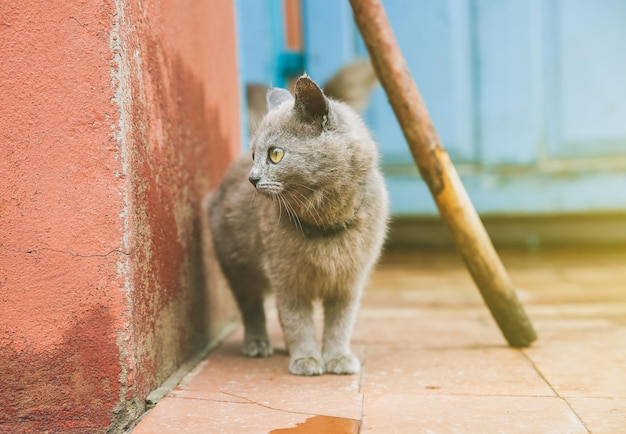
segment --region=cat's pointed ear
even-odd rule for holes
[[[269,112],[284,102],[289,100],[293,100],[293,97],[289,91],[284,89],[269,87],[266,93],[266,98],[267,108]]]
[[[324,126],[328,115],[329,109],[328,101],[320,87],[305,74],[298,79],[295,86],[295,97],[294,110],[300,119],[307,122],[319,122],[321,126]]]

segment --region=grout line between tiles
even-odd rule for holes
[[[365,374],[365,372],[367,361],[367,356],[368,348],[366,345],[364,351],[365,353],[364,360],[363,360],[359,374],[358,385],[357,391],[361,397],[359,422],[357,430],[357,434],[359,434],[363,425],[364,419],[365,392],[362,391]]]
[[[361,393],[360,392],[361,397],[360,408],[360,414],[358,422],[357,433],[358,434],[359,434],[363,425],[364,419],[364,410],[365,398],[365,394]]]
[[[556,397],[563,401],[574,415],[575,415],[577,419],[583,426],[587,432],[587,433],[591,434],[592,432],[585,422],[582,418],[565,397],[563,397],[544,375],[529,355],[524,349],[519,350],[528,361],[536,372],[548,386],[552,390]]]
[[[369,347],[365,346],[364,351],[365,354],[362,358],[361,364],[361,368],[358,374],[359,375],[358,380],[358,385],[357,392],[363,394],[362,390],[363,388],[363,384],[365,376],[365,372],[368,359],[368,348]]]
[[[481,344],[456,345],[425,345],[421,343],[409,340],[396,340],[392,341],[386,340],[382,340],[378,341],[368,341],[368,345],[374,347],[406,348],[418,348],[427,351],[470,351],[493,350],[515,350],[505,344],[493,344],[489,345]],[[353,343],[360,345],[364,345],[363,341],[356,340]]]
[[[536,395],[514,394],[483,394],[461,393],[442,393],[438,392],[430,393],[421,393],[415,392],[411,393],[403,392],[397,394],[427,397],[438,396],[472,398],[529,398],[552,399],[562,399],[562,397],[550,395]],[[374,391],[367,394],[368,395],[393,395],[394,393],[389,391],[379,392]],[[363,392],[363,396],[367,395]]]
[[[229,336],[236,331],[239,325],[235,323],[226,326],[222,332],[202,350],[182,363],[180,367],[175,371],[157,388],[149,393],[146,399],[146,411],[153,409],[159,401],[175,388],[184,382],[187,375],[196,371],[205,362],[208,355],[215,349]]]
[[[180,367],[174,372],[156,389],[150,392],[145,399],[145,408],[142,414],[125,429],[124,434],[129,434],[155,409],[157,404],[167,395],[185,380],[186,376],[200,369],[203,364],[210,353],[219,346],[231,335],[236,331],[239,326],[236,322],[225,326],[219,335],[202,350],[197,354],[182,363]]]

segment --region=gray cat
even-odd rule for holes
[[[378,163],[377,147],[359,116],[346,104],[327,98],[317,84],[305,75],[296,80],[295,99],[287,90],[271,88],[266,92],[268,110],[251,141],[252,152],[242,156],[229,168],[222,183],[209,199],[209,219],[217,257],[238,303],[245,329],[243,353],[251,357],[266,357],[273,353],[268,337],[263,304],[264,294],[271,289],[275,291],[278,314],[290,356],[290,371],[296,375],[351,374],[360,371],[359,359],[350,351],[350,339],[362,291],[371,270],[379,256],[386,232],[388,213],[387,194]],[[322,350],[318,349],[313,318],[313,303],[320,299],[324,309],[324,328]]]

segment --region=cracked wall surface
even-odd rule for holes
[[[224,297],[202,256],[202,198],[213,188],[239,148],[238,90],[233,2],[223,0],[213,2],[116,0],[82,3],[39,0],[0,7],[0,81],[5,103],[0,106],[0,174],[0,321],[0,431],[21,432],[119,432],[143,411],[145,397],[193,354],[202,350],[232,317],[232,306]]]

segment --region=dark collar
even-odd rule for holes
[[[324,225],[320,226],[308,224],[303,222],[294,225],[296,230],[300,229],[306,238],[325,238],[337,235],[352,227],[356,224],[353,220],[348,222],[329,225]]]
[[[363,204],[365,196],[365,187],[363,182],[362,184],[360,193],[361,199],[355,212],[353,219],[343,222],[330,225],[317,225],[309,224],[300,220],[294,223],[295,222],[289,221],[294,229],[301,232],[305,237],[310,239],[315,238],[328,238],[342,233],[357,224],[357,216]]]

